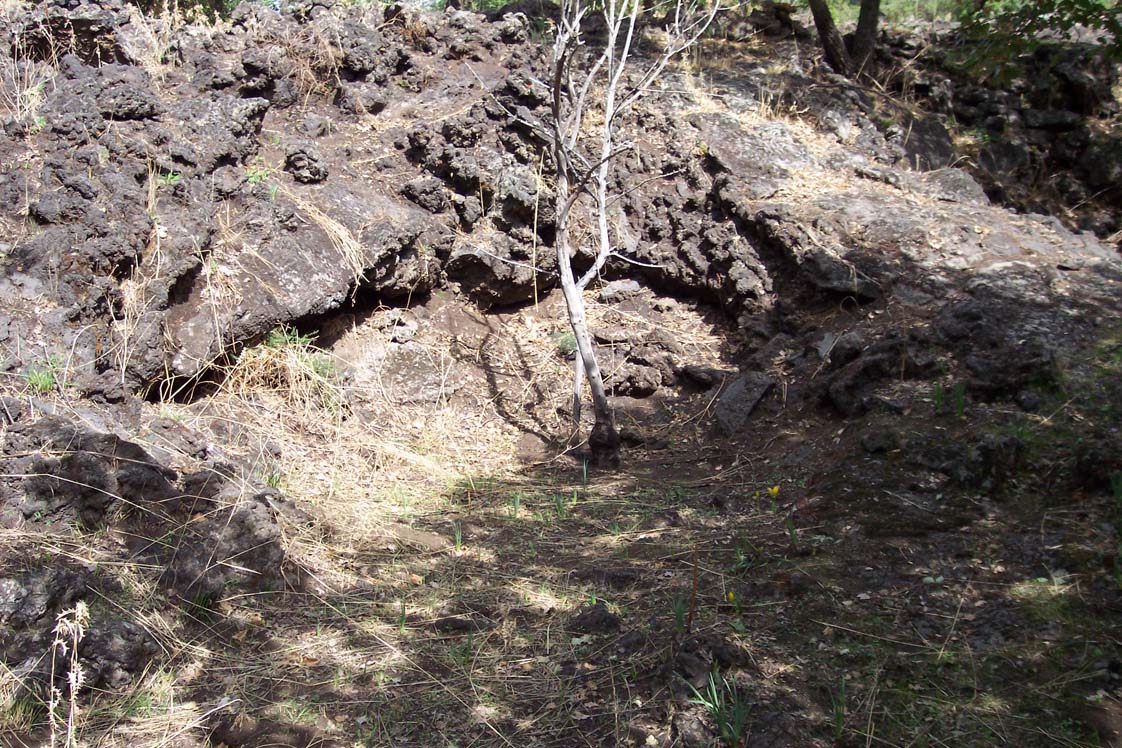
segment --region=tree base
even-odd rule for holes
[[[594,425],[588,441],[590,450],[591,464],[599,467],[618,468],[620,461],[620,438],[617,430],[612,423],[599,422]]]

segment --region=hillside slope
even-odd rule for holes
[[[88,746],[555,745],[1116,745],[1122,720],[1122,646],[1111,626],[1122,606],[1122,260],[1115,249],[1050,217],[1003,209],[962,169],[939,117],[901,104],[881,123],[866,90],[814,70],[799,39],[719,41],[660,81],[627,124],[635,146],[614,173],[630,262],[609,267],[587,300],[626,446],[619,472],[593,472],[568,439],[570,347],[556,285],[550,170],[532,123],[546,116],[542,18],[296,2],[285,15],[248,3],[219,25],[183,25],[104,0],[15,7],[8,17],[0,250],[0,741],[44,746],[70,722]],[[91,618],[76,646],[54,646],[56,621],[83,606]],[[65,674],[82,672],[81,688],[70,694]]]

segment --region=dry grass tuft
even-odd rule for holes
[[[17,30],[12,41],[10,53],[0,56],[0,107],[5,117],[21,122],[38,124],[35,120],[44,101],[48,86],[57,73],[56,57],[44,62],[33,59],[27,40],[22,32]],[[10,24],[12,18],[5,12],[0,12],[0,19]]]
[[[291,67],[290,75],[298,92],[305,102],[313,96],[329,96],[339,87],[342,55],[338,42],[337,20],[332,16],[327,18],[320,18],[305,24],[285,24],[281,33],[271,33],[264,40],[277,45],[283,52],[284,57]]]
[[[325,213],[311,201],[305,199],[286,186],[280,185],[279,190],[294,203],[298,209],[325,232],[353,275],[356,287],[363,281],[366,264],[364,248],[346,226]]]
[[[227,372],[224,389],[245,401],[266,393],[280,398],[288,406],[318,417],[329,415],[336,421],[343,413],[345,402],[336,364],[327,353],[314,347],[311,336],[300,335],[293,328],[281,327],[269,333],[263,344],[246,349]]]
[[[158,15],[149,16],[130,4],[125,7],[132,33],[122,35],[122,44],[127,54],[143,68],[157,85],[164,81],[171,63],[167,55],[173,45],[175,37],[187,24],[187,19],[177,4]]]

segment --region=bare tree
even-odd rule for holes
[[[624,114],[644,95],[674,57],[698,41],[719,10],[719,0],[707,8],[698,0],[675,0],[666,8],[665,35],[654,53],[640,58],[635,52],[646,10],[644,0],[601,0],[595,3],[604,21],[603,37],[591,45],[585,40],[583,26],[594,6],[585,0],[563,0],[554,40],[551,71],[551,140],[556,182],[556,244],[560,281],[576,346],[573,398],[574,433],[579,433],[583,380],[589,381],[595,420],[588,442],[594,463],[618,465],[619,437],[588,327],[583,292],[612,258],[623,257],[616,244],[626,237],[625,218],[612,194],[611,179],[616,158],[634,146],[620,137]],[[596,252],[592,265],[578,279],[573,268],[572,230],[575,209],[583,196],[590,202],[595,219]]]
[[[880,13],[880,0],[862,0],[853,43],[853,59],[855,71],[860,74],[866,73],[875,52]]]
[[[825,0],[808,0],[812,14],[827,61],[836,73],[849,76],[852,69],[852,62],[847,49],[834,21],[833,16]]]
[[[852,48],[847,47],[837,28],[826,0],[807,0],[813,17],[827,61],[835,72],[847,76],[867,74],[875,51],[880,12],[880,0],[861,0],[858,22],[853,38]]]

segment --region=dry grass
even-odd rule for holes
[[[311,97],[331,95],[338,87],[340,81],[342,54],[338,44],[338,20],[333,15],[302,24],[285,24],[281,34],[271,33],[266,40],[278,46],[291,68],[290,75],[299,94],[306,103]]]
[[[299,211],[324,231],[352,274],[356,288],[363,280],[366,267],[366,253],[362,245],[346,226],[325,213],[313,202],[304,198],[285,185],[279,187],[280,192],[293,202]]]
[[[49,85],[57,73],[57,55],[53,55],[45,62],[33,58],[31,49],[23,32],[17,31],[13,39],[9,54],[0,55],[0,109],[3,115],[24,123],[33,124],[44,101]],[[0,20],[12,24],[12,17],[0,11]]]
[[[188,23],[187,18],[177,5],[160,14],[149,16],[131,4],[124,7],[128,16],[130,33],[122,34],[122,45],[128,55],[147,72],[156,86],[163,83],[172,64],[168,57],[176,36]]]

